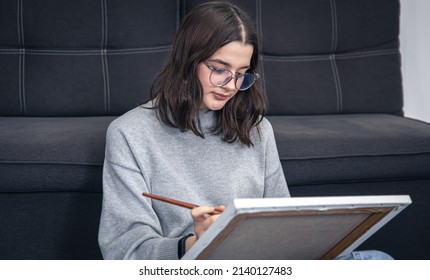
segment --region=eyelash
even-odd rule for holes
[[[227,70],[228,69],[219,68],[212,66],[212,67],[214,70],[215,71],[220,73]],[[238,71],[237,75],[242,75],[245,73],[239,73]]]

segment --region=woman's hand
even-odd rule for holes
[[[198,238],[200,238],[203,234],[212,224],[219,216],[219,214],[213,215],[212,213],[216,210],[222,213],[226,208],[223,206],[213,207],[207,206],[202,206],[194,208],[191,212],[191,215],[194,221],[194,228],[195,236],[188,237],[185,243],[186,251],[188,251]]]

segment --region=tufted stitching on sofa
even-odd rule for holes
[[[340,80],[336,63],[336,58],[334,54],[332,55],[330,55],[330,61],[333,73],[334,82],[335,86],[337,102],[337,111],[338,113],[342,112],[342,90]]]
[[[101,50],[94,50],[90,49],[84,50],[57,50],[51,49],[53,50],[45,49],[0,49],[0,54],[20,54],[25,52],[26,55],[78,55],[76,56],[85,55],[96,55],[96,56],[100,55]],[[152,47],[123,49],[109,50],[105,50],[107,55],[124,55],[141,54],[162,52],[166,52],[170,50],[171,46],[162,46],[158,47]]]
[[[310,61],[322,61],[331,59],[330,55],[311,55],[289,56],[280,56],[264,55],[264,59],[268,61],[296,62],[305,61],[303,62]],[[395,49],[390,49],[386,50],[364,51],[352,53],[340,54],[335,55],[336,60],[342,59],[361,58],[375,56],[381,56],[386,55],[399,54],[399,50]]]
[[[264,49],[263,40],[263,35],[262,16],[262,7],[261,2],[260,0],[256,0],[255,2],[256,6],[256,26],[259,38],[261,58],[260,57],[260,62],[262,62],[263,55],[262,54]],[[263,92],[267,93],[266,89],[266,85],[264,77],[264,68],[262,65],[259,70],[262,73],[258,73],[263,77],[262,82],[262,84]]]
[[[102,28],[101,56],[102,62],[102,67],[104,86],[103,84],[104,89],[105,103],[105,113],[108,114],[110,113],[110,94],[109,81],[108,62],[106,53],[108,36],[108,28],[107,9],[107,5],[106,0],[102,0],[101,3],[102,18],[101,16],[102,22],[101,26]]]
[[[16,1],[18,6],[17,9],[17,19],[18,35],[19,45],[21,49],[20,48],[19,55],[19,69],[18,73],[19,77],[18,79],[19,83],[19,98],[21,113],[25,114],[26,110],[25,101],[25,88],[24,83],[25,79],[24,75],[25,63],[25,58],[24,39],[23,16],[23,0]]]
[[[336,5],[336,1],[334,0],[332,0],[330,1],[332,14],[332,44],[331,48],[332,52],[335,52],[337,48],[337,20]]]
[[[340,59],[359,58],[366,57],[382,55],[386,55],[399,54],[399,50],[397,49],[386,49],[388,50],[383,50],[365,51],[353,53],[341,54],[336,55],[336,59]]]
[[[338,71],[336,63],[336,57],[334,53],[336,52],[337,46],[337,21],[336,4],[335,0],[330,0],[331,11],[332,23],[332,44],[331,49],[333,53],[330,57],[330,62],[333,74],[333,76],[335,87],[336,95],[337,107],[337,111],[338,113],[342,112],[342,90]]]

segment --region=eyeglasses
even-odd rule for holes
[[[219,87],[221,87],[227,84],[234,78],[235,80],[235,86],[237,90],[243,91],[249,89],[253,85],[256,80],[260,78],[259,74],[255,73],[256,74],[249,73],[239,74],[237,73],[233,74],[230,70],[226,69],[220,69],[213,66],[204,61],[203,63],[211,70],[211,73],[209,79],[212,85]]]

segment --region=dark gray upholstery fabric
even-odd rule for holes
[[[264,71],[268,96],[270,101],[270,113],[278,115],[295,114],[378,113],[402,113],[402,97],[400,63],[398,48],[398,35],[399,5],[393,1],[261,1],[261,19],[264,53]],[[303,21],[304,17],[312,20]]]
[[[1,17],[0,54],[1,71],[0,80],[0,116],[77,116],[118,115],[141,103],[148,95],[150,82],[163,63],[176,30],[179,18],[178,4],[169,0],[153,1],[130,1],[126,3],[115,1],[80,1],[45,1],[41,3],[34,1],[2,1]]]
[[[0,181],[0,192],[65,191],[92,191],[101,192],[101,178],[104,155],[106,129],[114,117],[41,118],[19,117],[0,117],[0,168],[1,172]]]
[[[25,193],[0,193],[0,219],[2,226],[0,233],[0,259],[24,260],[43,259],[64,259],[68,260],[73,259],[79,260],[86,259],[102,259],[97,241],[98,227],[102,198],[100,193],[76,192],[27,192]]]
[[[299,116],[270,116],[269,119],[273,126],[280,156],[288,182],[292,185],[299,185],[388,180],[407,180],[423,178],[428,178],[430,170],[430,130],[428,124],[418,121],[398,116],[382,114],[360,114],[355,115]]]

